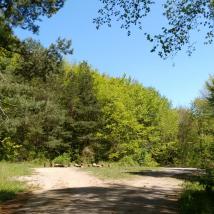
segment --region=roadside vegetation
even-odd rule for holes
[[[214,198],[214,189],[207,191],[206,189],[206,185],[200,184],[200,182],[186,182],[184,185],[184,189],[180,199],[180,213],[183,214],[187,214],[191,213],[196,214],[213,214],[214,212],[214,202],[213,204]]]
[[[26,190],[26,186],[23,182],[16,180],[16,177],[19,176],[29,175],[32,171],[32,169],[33,165],[28,163],[16,163],[0,162],[0,203],[14,198],[15,197],[17,193],[22,192]]]

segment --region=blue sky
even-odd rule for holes
[[[142,31],[133,28],[132,35],[128,37],[126,32],[120,29],[118,23],[114,23],[111,28],[104,26],[100,30],[96,30],[96,26],[92,23],[92,19],[97,16],[97,10],[99,6],[98,0],[89,1],[81,0],[67,0],[66,6],[50,19],[44,19],[40,24],[40,31],[39,35],[33,35],[29,32],[18,29],[14,32],[21,38],[32,37],[41,41],[42,44],[46,46],[55,41],[59,36],[68,39],[72,39],[74,54],[67,59],[74,64],[85,59],[94,68],[114,76],[120,76],[125,73],[140,82],[145,86],[151,86],[157,89],[163,95],[170,99],[174,106],[189,106],[192,100],[198,96],[200,96],[200,92],[203,88],[205,82],[213,72],[214,64],[213,56],[214,46],[204,46],[200,36],[195,33],[194,37],[197,41],[196,50],[190,58],[183,52],[179,53],[176,57],[165,60],[161,59],[154,53],[150,53],[151,45],[145,39]],[[157,32],[164,22],[164,18],[160,15],[161,11],[158,5],[154,10],[154,15],[152,15],[144,21],[146,30],[152,32]]]

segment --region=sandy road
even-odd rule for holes
[[[25,198],[22,202],[21,206],[9,206],[10,213],[13,214],[92,214],[100,214],[104,213],[109,214],[130,214],[134,213],[138,214],[163,213],[178,213],[178,202],[177,204],[178,195],[181,189],[182,181],[173,177],[177,175],[191,172],[191,169],[166,169],[155,171],[142,172],[137,173],[136,179],[131,180],[113,181],[104,181],[92,176],[85,172],[76,168],[70,168],[37,168],[31,177],[26,177],[24,178],[29,184],[37,187],[32,194]]]

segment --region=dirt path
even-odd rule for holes
[[[133,180],[107,182],[94,177],[76,168],[40,168],[35,170],[34,174],[30,177],[23,178],[31,185],[37,186],[36,190],[23,202],[21,207],[10,208],[10,213],[15,214],[96,214],[100,214],[104,213],[109,214],[130,214],[134,213],[138,214],[163,213],[177,213],[177,197],[181,189],[181,185],[182,181],[174,178],[175,175],[186,173],[185,169],[164,169],[160,171],[149,171],[141,173],[139,172],[137,177]]]

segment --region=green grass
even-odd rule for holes
[[[24,183],[20,181],[16,181],[12,178],[14,177],[17,176],[29,175],[32,171],[32,164],[24,163],[14,163],[0,162],[0,202],[3,202],[10,199],[14,198],[17,193],[20,192],[24,191],[26,187]]]
[[[181,196],[180,203],[180,213],[183,214],[214,214],[214,190],[208,191],[205,190],[205,186],[200,184],[198,183],[200,182],[186,182],[184,185],[184,190]]]
[[[150,170],[154,169],[158,170],[158,168],[145,167],[139,166],[120,166],[116,164],[114,164],[109,167],[106,166],[102,168],[91,167],[87,168],[84,168],[82,169],[97,177],[106,180],[114,180],[134,178],[138,175],[133,173],[141,172],[144,170]]]

